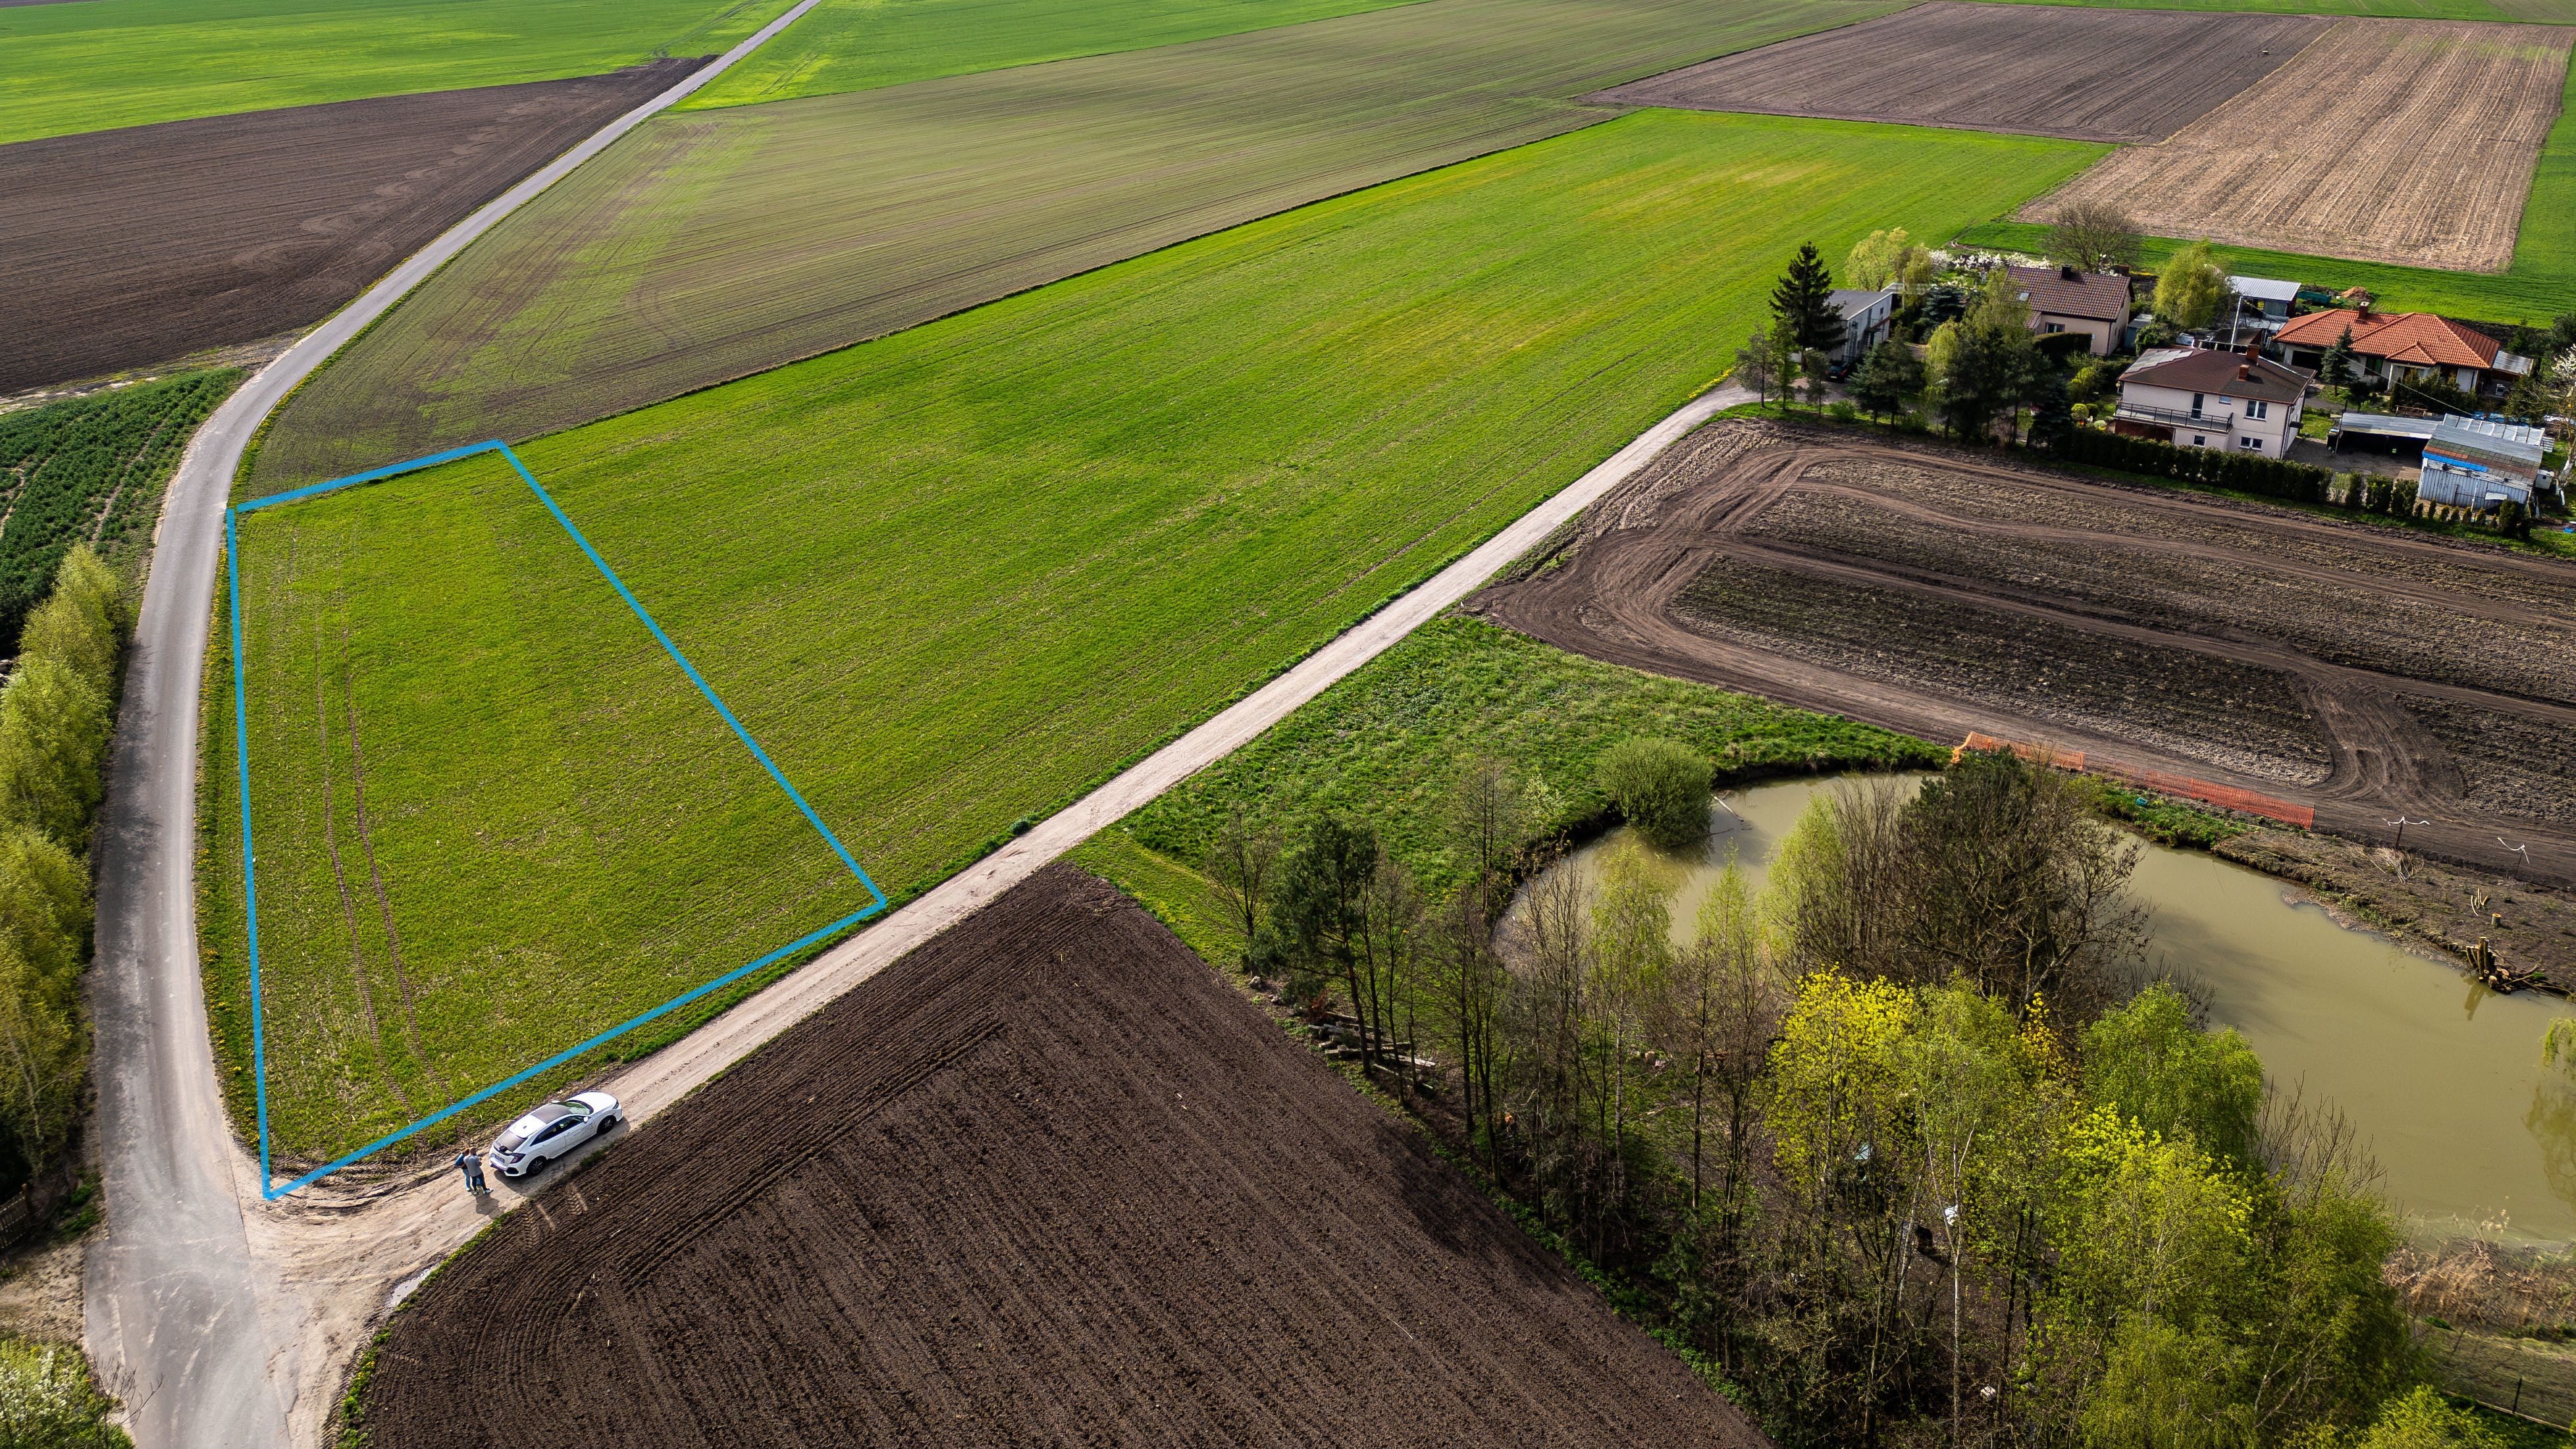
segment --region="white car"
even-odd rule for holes
[[[493,1167],[504,1176],[519,1177],[532,1173],[612,1129],[618,1120],[619,1104],[615,1098],[603,1092],[584,1092],[564,1101],[544,1104],[513,1122],[494,1142],[487,1156]]]

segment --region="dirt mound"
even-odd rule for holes
[[[351,299],[402,258],[609,120],[683,79],[707,58],[663,60],[606,76],[340,102],[158,124],[0,145],[0,255],[10,258],[7,300],[1,307],[0,392],[160,363],[207,348],[249,341],[315,322]]]
[[[1037,1444],[1760,1445],[1760,1435],[1394,1121],[1260,1016],[1143,911],[1093,878],[1059,864],[823,1010],[464,1251],[394,1319],[363,1409],[372,1445]]]
[[[1973,731],[2086,751],[2105,760],[2287,797],[2315,808],[2321,829],[2376,843],[2403,812],[2409,848],[2546,881],[2576,881],[2576,820],[2556,803],[2569,778],[2545,744],[2576,730],[2576,568],[2524,555],[2270,507],[2083,479],[1985,453],[1889,443],[1855,432],[1736,420],[1701,431],[1591,510],[1558,564],[1477,594],[1468,611],[1595,658],[1735,688],[1950,743]]]
[[[1779,43],[1622,85],[1587,98],[1597,102],[1905,123],[2115,142],[2160,141],[2286,63],[2331,23],[2318,17],[1970,4],[1934,0],[1886,17]]]

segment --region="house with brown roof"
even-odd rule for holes
[[[2365,374],[2411,381],[2436,373],[2442,382],[2472,395],[2500,394],[2532,369],[2532,360],[2506,352],[2493,337],[2461,323],[2429,313],[2381,313],[2364,306],[2357,310],[2329,309],[2290,319],[2272,338],[2272,354],[2293,365],[2314,370],[2347,327],[2352,335],[2351,349]]]
[[[2242,351],[2181,348],[2149,349],[2120,378],[2120,400],[2111,425],[2113,432],[2186,446],[2227,449],[2283,459],[2298,435],[2304,397],[2313,374],[2260,356],[2253,344]]]
[[[2014,267],[2005,268],[2020,296],[2031,308],[2033,331],[2043,334],[2081,333],[2089,339],[2087,351],[2096,356],[2113,352],[2130,318],[2130,282],[2125,275],[2089,272],[2072,267]]]

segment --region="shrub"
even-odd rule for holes
[[[0,1449],[132,1449],[128,1436],[105,1421],[113,1402],[97,1391],[82,1353],[74,1347],[0,1337]]]
[[[1623,819],[1654,844],[1673,849],[1686,848],[1706,839],[1713,774],[1709,759],[1683,744],[1664,738],[1634,737],[1612,747],[1601,759],[1597,779]]]

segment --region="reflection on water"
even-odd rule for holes
[[[2391,1199],[2435,1227],[2529,1240],[2576,1240],[2576,1092],[2539,1066],[2539,1041],[2548,1019],[2570,1008],[2551,997],[2489,994],[2454,968],[2371,934],[2341,928],[2314,904],[2292,905],[2281,882],[2206,855],[2150,847],[2132,885],[2154,908],[2155,950],[2165,968],[2190,980],[2208,1000],[2215,1023],[2240,1029],[2260,1055],[2274,1084],[2343,1111],[2383,1165]],[[1697,911],[1731,855],[1758,889],[1772,850],[1826,782],[1809,780],[1762,786],[1721,798],[1707,851],[1692,858],[1665,857],[1677,940],[1690,934]],[[1571,868],[1592,871],[1606,840],[1577,853]]]

